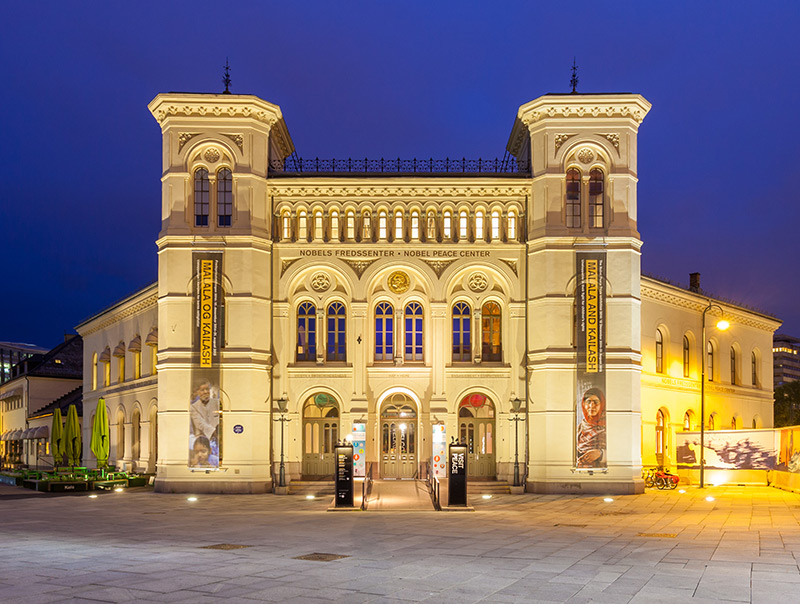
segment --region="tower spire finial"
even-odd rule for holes
[[[571,94],[577,94],[577,87],[579,80],[577,73],[578,67],[576,63],[576,59],[577,58],[573,57],[573,64],[571,70],[572,74],[570,82],[571,89],[572,87]]]
[[[225,86],[225,91],[224,89],[223,94],[231,94],[229,88],[231,83],[230,72],[230,68],[228,60],[228,57],[226,57],[226,62],[224,68],[224,73],[222,81]]]

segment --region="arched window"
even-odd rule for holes
[[[344,303],[334,302],[328,306],[327,313],[327,361],[346,361],[346,316]]]
[[[289,212],[284,212],[282,216],[282,240],[287,241],[291,241],[291,220]]]
[[[693,419],[691,411],[687,411],[684,415],[683,426],[684,431],[691,431],[692,427],[692,419]]]
[[[733,430],[737,430],[738,428],[738,423],[737,418],[738,417],[734,416],[731,421],[731,429]]]
[[[475,240],[483,240],[485,236],[484,231],[484,213],[482,210],[478,210],[475,215]]]
[[[566,174],[566,226],[572,228],[577,228],[581,226],[581,174],[579,170],[575,168],[570,168]]]
[[[739,383],[739,378],[737,370],[737,353],[735,347],[732,346],[730,349],[730,366],[731,384],[735,385]]]
[[[498,362],[502,360],[501,341],[501,314],[499,305],[494,302],[488,302],[482,306],[482,360]]]
[[[507,241],[515,241],[517,238],[517,220],[515,212],[513,211],[509,211],[507,219]]]
[[[377,305],[375,315],[375,361],[390,361],[393,357],[393,306],[385,301]]]
[[[684,334],[683,341],[683,376],[687,379],[690,375],[690,345],[688,336]]]
[[[661,330],[657,328],[655,336],[655,368],[657,373],[664,373],[663,354],[663,336]]]
[[[387,220],[387,215],[385,211],[379,212],[378,235],[379,240],[384,241],[387,239],[387,227],[388,229]]]
[[[314,212],[314,239],[322,240],[324,236],[323,213],[319,210],[318,210]]]
[[[471,343],[471,310],[468,304],[461,302],[454,305],[453,310],[452,345],[452,362],[468,362],[472,360]]]
[[[468,217],[467,212],[462,210],[459,214],[459,240],[466,241],[468,237]]]
[[[707,352],[706,350],[707,358],[707,371],[708,381],[714,381],[714,348],[712,342],[707,342]]]
[[[754,350],[751,354],[751,382],[753,387],[759,387],[758,372],[758,367],[757,356]]]
[[[656,455],[664,456],[665,452],[665,446],[666,442],[665,435],[665,419],[663,411],[659,409],[656,416],[656,444],[655,451]]]
[[[353,211],[348,211],[346,215],[346,239],[349,241],[355,241],[355,217]]]
[[[229,227],[232,223],[232,209],[233,205],[232,194],[232,174],[230,170],[226,168],[221,168],[217,174],[217,204],[218,226],[223,227]]]
[[[429,241],[436,241],[436,220],[435,213],[432,211],[427,213],[426,238]]]
[[[452,228],[452,218],[450,210],[446,210],[443,215],[443,236],[445,240],[451,240],[453,235]]]
[[[411,240],[416,241],[420,239],[420,232],[419,215],[418,211],[414,210],[411,214],[410,236]]]
[[[493,211],[491,214],[491,229],[490,234],[491,240],[495,241],[500,239],[500,215],[498,211]]]
[[[710,414],[708,420],[708,430],[715,430],[715,419],[714,414]]]
[[[200,168],[195,171],[194,178],[194,196],[195,218],[195,226],[208,226],[209,221],[210,186],[208,172],[205,168]]]
[[[604,173],[599,169],[595,168],[590,171],[589,190],[589,214],[590,226],[596,228],[602,228],[604,225]]]
[[[410,361],[419,361],[423,360],[423,310],[421,305],[415,301],[406,306],[405,311],[405,360]]]
[[[365,212],[362,217],[362,241],[371,241],[372,237],[372,230],[371,215],[369,212]]]
[[[298,239],[304,241],[308,240],[308,230],[307,215],[305,210],[300,210],[298,214]]]
[[[297,361],[312,361],[316,360],[316,309],[313,303],[305,302],[298,307],[297,328]]]
[[[339,241],[340,238],[339,233],[339,215],[336,210],[332,210],[330,214],[330,237],[331,241]]]
[[[403,230],[403,215],[401,211],[398,211],[395,213],[394,238],[397,241],[403,241],[404,237]]]

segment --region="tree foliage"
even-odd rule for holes
[[[778,386],[774,392],[774,427],[780,427],[796,425],[800,424],[800,381],[795,381]]]

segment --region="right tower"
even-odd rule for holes
[[[526,360],[528,383],[528,490],[534,492],[643,493],[641,475],[641,412],[640,408],[641,356],[640,239],[637,227],[637,132],[651,105],[641,96],[632,94],[546,95],[520,107],[508,147],[509,152],[531,165],[532,182],[527,211]]]

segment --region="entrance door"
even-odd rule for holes
[[[495,425],[494,408],[491,401],[485,396],[478,394],[473,394],[464,398],[460,404],[459,411],[459,439],[467,445],[468,458],[467,477],[494,477],[496,474],[494,444]]]
[[[381,477],[399,479],[415,477],[417,470],[417,416],[413,401],[404,395],[398,394],[392,396],[384,405],[381,415]]]
[[[339,438],[339,410],[334,398],[326,394],[319,394],[308,398],[303,409],[304,437],[302,471],[303,476],[312,478],[333,477],[335,464],[334,448]]]

